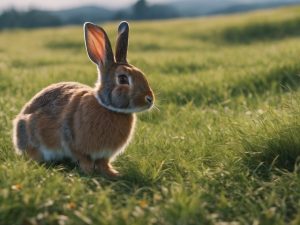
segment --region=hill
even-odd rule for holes
[[[225,0],[199,0],[201,1],[195,0],[179,1],[174,0],[176,1],[169,3],[177,9],[181,16],[188,16],[188,17],[208,15],[225,14],[240,12],[257,10],[258,9],[263,9],[279,7],[287,5],[291,5],[300,4],[300,0],[268,0],[260,1],[256,0],[252,1],[228,0],[224,1]]]
[[[81,24],[87,21],[107,21],[112,19],[114,14],[114,11],[102,7],[96,6],[82,6],[84,7],[80,7],[62,10],[53,11],[49,11],[47,12],[51,14],[58,17],[64,24]]]
[[[290,7],[281,9],[207,18],[168,20],[152,22],[131,22],[130,43],[128,57],[130,62],[144,71],[156,96],[156,104],[158,108],[138,115],[135,135],[126,152],[113,163],[123,175],[119,180],[108,180],[96,174],[88,176],[81,173],[77,165],[69,162],[58,164],[40,164],[15,154],[12,144],[12,121],[26,102],[40,90],[50,84],[63,81],[75,81],[94,86],[97,77],[95,65],[88,60],[83,43],[82,26],[76,26],[27,30],[7,30],[0,33],[0,224],[29,225],[42,224],[131,224],[209,224],[261,224],[300,225],[300,138],[300,65],[299,61],[300,47],[300,7]],[[102,23],[114,45],[116,37],[117,23]]]

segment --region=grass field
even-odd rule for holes
[[[297,160],[300,154],[300,8],[295,7],[233,16],[166,21],[131,23],[129,54],[130,62],[144,70],[157,96],[157,104],[160,109],[139,115],[135,137],[125,153],[116,160],[115,165],[124,176],[117,181],[110,181],[98,176],[84,176],[75,165],[41,165],[14,154],[11,138],[12,120],[24,104],[37,92],[51,83],[63,81],[77,81],[93,86],[96,79],[96,69],[86,56],[81,26],[50,29],[2,31],[0,37],[0,224],[184,224],[254,224],[300,224],[300,166]],[[116,23],[103,25],[114,43],[116,35]]]

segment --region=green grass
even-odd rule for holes
[[[300,167],[299,163],[300,149],[300,48],[300,7],[222,17],[151,22],[139,22],[131,23],[129,55],[130,62],[144,70],[157,96],[157,105],[161,109],[139,115],[135,137],[125,153],[116,160],[115,165],[124,176],[117,181],[110,181],[98,176],[85,176],[73,164],[41,165],[14,154],[11,140],[12,120],[24,104],[38,91],[52,83],[62,81],[78,81],[92,86],[96,79],[96,69],[88,59],[84,50],[82,27],[70,27],[50,29],[1,31],[0,39],[0,224],[196,224],[300,224]],[[103,24],[114,43],[117,24]]]

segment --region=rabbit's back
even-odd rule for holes
[[[43,112],[49,115],[56,115],[60,113],[75,95],[82,95],[88,92],[90,92],[93,90],[89,87],[75,82],[61,82],[63,83],[52,84],[45,88],[34,96],[24,107],[20,114],[31,114],[37,112]]]

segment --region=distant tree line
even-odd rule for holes
[[[164,19],[178,17],[180,16],[176,9],[169,5],[164,5],[160,4],[154,5],[149,5],[146,0],[138,0],[132,7],[131,9],[127,10],[121,10],[116,13],[114,19],[129,19],[134,20],[155,19]]]
[[[29,28],[41,27],[58,26],[62,25],[62,23],[60,19],[55,16],[43,11],[37,10],[30,10],[26,12],[21,12],[14,9],[10,9],[5,11],[0,15],[0,28],[14,28],[18,27]]]
[[[82,21],[93,20],[92,15],[85,11],[85,15],[71,16],[67,20],[59,16],[58,12],[45,11],[33,9],[26,11],[18,11],[14,9],[8,9],[0,14],[0,29],[11,28],[18,28],[16,27],[26,28],[47,27],[60,26],[68,24],[77,24],[82,23]],[[138,0],[132,7],[126,10],[121,10],[116,12],[112,12],[107,18],[102,20],[122,20],[127,19],[134,20],[157,19],[162,19],[178,17],[179,13],[170,5],[150,5],[144,0]],[[96,22],[102,22],[100,21],[93,21]]]

